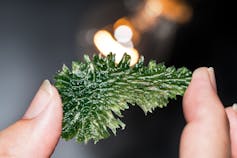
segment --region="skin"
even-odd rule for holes
[[[192,80],[183,98],[183,111],[187,123],[182,133],[180,144],[180,153],[179,157],[184,158],[229,158],[227,157],[237,158],[237,146],[237,112],[230,107],[225,109],[218,96],[216,90],[216,86],[214,73],[212,69],[202,68],[198,68],[193,74]],[[58,93],[55,87],[54,87],[48,83],[41,86],[28,109],[23,117],[15,123],[0,132],[0,157],[7,158],[18,157],[29,158],[33,157],[40,158],[50,157],[54,150],[57,144],[61,134],[62,110],[62,104]]]
[[[61,127],[62,117],[62,104],[58,93],[56,89],[51,85],[51,95],[45,90],[44,86],[41,86],[33,100],[30,106],[23,117],[15,123],[11,125],[7,128],[0,132],[0,158],[11,158],[15,157],[20,158],[45,158],[50,157],[54,150],[57,144],[61,134],[61,130],[62,126]]]
[[[237,117],[237,112],[230,108],[225,109],[219,98],[217,94],[216,87],[214,72],[209,69],[205,68],[198,68],[193,74],[192,80],[188,88],[185,93],[183,100],[183,110],[185,118],[187,123],[182,133],[180,144],[180,157],[185,158],[201,158],[230,158],[228,157],[237,158],[236,146],[237,148],[237,123],[236,125]]]

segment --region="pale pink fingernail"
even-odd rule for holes
[[[50,94],[48,95],[52,95],[52,88],[51,84],[49,80],[44,80],[40,87],[40,89],[44,90],[48,93]]]
[[[31,119],[35,117],[41,112],[43,111],[48,104],[51,98],[53,92],[52,90],[52,86],[49,81],[50,80],[44,80],[39,89],[37,93],[32,101],[31,105],[30,106],[27,110],[23,117],[25,119]]]
[[[237,111],[237,103],[234,103],[232,106],[233,109],[236,113]]]
[[[217,89],[216,82],[215,74],[214,69],[213,67],[209,67],[208,70],[210,80],[212,85],[215,90]]]

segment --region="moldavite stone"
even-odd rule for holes
[[[62,138],[68,140],[74,138],[79,142],[83,142],[87,143],[90,140],[94,140],[95,143],[102,139],[107,138],[111,133],[116,134],[116,130],[119,128],[125,129],[125,124],[118,118],[122,117],[121,111],[129,108],[129,105],[133,106],[138,105],[146,114],[153,111],[157,107],[161,108],[167,105],[170,99],[176,99],[177,95],[183,95],[191,79],[191,72],[184,67],[177,69],[173,67],[167,67],[162,63],[158,64],[154,61],[149,62],[148,66],[144,66],[144,58],[140,57],[139,62],[131,68],[130,65],[130,55],[125,54],[119,64],[115,64],[115,55],[111,54],[106,57],[101,57],[95,54],[92,60],[86,55],[84,57],[84,62],[77,61],[72,62],[72,68],[70,69],[64,65],[61,71],[58,72],[55,77],[55,85],[61,95],[63,104],[63,121]]]

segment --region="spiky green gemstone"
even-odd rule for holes
[[[64,115],[63,120],[62,138],[68,140],[75,137],[78,142],[83,142],[87,143],[90,140],[94,140],[95,143],[102,139],[109,137],[112,130],[115,135],[117,129],[120,128],[125,129],[125,124],[118,118],[122,116],[121,111],[129,108],[129,105],[138,105],[147,115],[147,112],[151,112],[157,107],[161,108],[167,105],[170,99],[175,99],[177,95],[183,95],[191,79],[191,72],[187,69],[183,67],[176,70],[174,67],[167,67],[162,63],[158,64],[154,61],[149,62],[148,66],[144,66],[144,57],[140,58],[138,63],[132,67],[130,67],[130,55],[125,54],[119,64],[115,64],[115,55],[111,54],[104,58],[94,54],[92,62],[87,55],[84,56],[85,62],[72,62],[72,71],[65,64],[61,71],[56,74],[55,79],[55,85],[59,92],[62,98]]]

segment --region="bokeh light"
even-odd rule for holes
[[[122,45],[116,41],[108,31],[104,30],[97,31],[94,37],[94,42],[99,51],[103,54],[102,55],[106,56],[111,52],[116,55],[115,58],[115,62],[118,63],[119,63],[122,58],[124,54],[125,53],[126,53],[131,56],[131,62],[130,64],[131,66],[138,62],[139,56],[139,55],[136,49],[132,48],[127,48]]]

